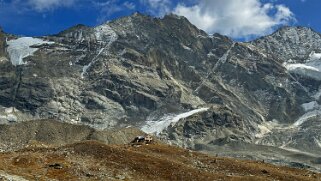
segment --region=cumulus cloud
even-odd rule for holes
[[[69,7],[75,4],[76,0],[28,0],[28,4],[36,10],[41,12],[44,11],[51,10],[60,7]]]
[[[209,33],[214,33],[216,32],[236,38],[243,38],[263,35],[271,32],[276,26],[286,24],[295,21],[294,15],[289,8],[283,5],[277,5],[270,3],[263,3],[259,0],[202,0],[192,6],[187,6],[183,4],[178,4],[173,13],[187,17],[193,24]]]

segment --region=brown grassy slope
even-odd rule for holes
[[[0,149],[7,150],[14,150],[23,148],[26,145],[34,141],[43,143],[47,145],[53,145],[57,147],[63,145],[70,144],[87,140],[96,140],[101,141],[107,144],[125,144],[131,141],[135,136],[139,135],[143,135],[144,133],[138,129],[134,128],[127,128],[108,130],[97,130],[89,127],[85,125],[76,125],[49,119],[42,120],[34,120],[22,122],[17,123],[8,125],[4,124],[0,125]]]
[[[11,175],[18,175],[31,180],[46,180],[50,179],[67,180],[117,180],[121,179],[126,180],[203,180],[288,180],[317,180],[321,178],[321,175],[305,170],[276,166],[269,164],[251,161],[244,161],[227,158],[212,157],[207,155],[179,148],[161,144],[149,145],[143,145],[139,147],[134,147],[127,145],[107,145],[93,141],[87,141],[56,148],[30,147],[16,152],[0,153],[0,169]]]

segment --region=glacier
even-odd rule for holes
[[[319,118],[321,115],[321,111],[319,110],[312,110],[314,111],[310,111],[301,116],[293,125],[295,127],[297,127],[301,125],[307,121],[314,118]]]
[[[291,59],[284,63],[283,65],[288,71],[288,72],[297,74],[302,76],[311,78],[317,80],[321,80],[321,53],[316,53],[313,51],[309,54],[309,58],[307,59],[302,63],[293,63],[296,62]]]
[[[313,50],[309,55],[308,59],[305,60],[301,63],[295,63],[296,61],[290,59],[282,65],[288,70],[288,72],[296,74],[316,80],[321,80],[321,53],[317,53]],[[305,112],[302,116],[298,118],[294,124],[291,126],[295,127],[299,127],[300,126],[307,121],[311,119],[320,117],[321,113],[321,107],[318,103],[317,100],[320,98],[321,92],[320,90],[318,90],[313,97],[316,99],[314,101],[305,103],[301,105],[301,106]]]
[[[8,52],[10,59],[11,63],[15,66],[24,64],[23,59],[29,56],[34,55],[32,54],[38,50],[38,48],[36,48],[30,47],[36,45],[49,44],[53,44],[54,42],[45,41],[41,39],[37,38],[27,37],[22,37],[17,39],[6,41],[6,42],[8,46],[6,50]]]
[[[197,113],[204,112],[208,110],[210,108],[200,108],[198,109],[192,110],[187,112],[176,115],[174,114],[168,114],[164,116],[160,119],[156,121],[154,120],[147,120],[146,125],[145,125],[140,129],[143,131],[147,133],[154,133],[158,134],[160,133],[169,126],[172,125],[174,126],[180,119],[186,118],[191,116]]]

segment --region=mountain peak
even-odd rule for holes
[[[135,12],[131,15],[128,17],[150,17],[150,16],[142,13],[138,11]]]
[[[168,13],[170,14],[167,14],[163,17],[165,18],[169,18],[180,19],[181,20],[182,19],[187,20],[187,18],[183,16],[178,15],[173,13]]]
[[[82,24],[78,24],[76,25],[75,25],[67,29],[62,31],[57,34],[59,36],[63,36],[72,32],[75,32],[84,30],[88,30],[91,28],[87,26]]]
[[[292,35],[297,34],[303,36],[305,34],[319,34],[319,33],[315,31],[311,28],[310,27],[298,26],[284,26],[282,27],[275,31],[276,32],[271,35],[277,34],[282,35]]]
[[[296,26],[285,26],[280,28],[270,35],[265,36],[251,42],[252,44],[259,47],[267,53],[272,54],[276,54],[283,59],[287,60],[292,59],[303,59],[307,58],[309,54],[313,51],[317,51],[321,50],[321,37],[319,33],[308,27]]]
[[[121,18],[116,19],[111,21],[111,23],[124,22],[126,22],[134,20],[138,20],[142,21],[146,20],[153,19],[153,17],[149,15],[145,14],[142,13],[137,11],[130,15],[121,17]]]
[[[109,25],[119,34],[125,37],[130,34],[134,37],[139,36],[148,36],[149,39],[152,36],[156,37],[156,36],[160,37],[160,34],[168,35],[173,34],[180,36],[190,36],[194,37],[199,35],[206,36],[208,35],[204,31],[200,30],[192,24],[184,17],[173,14],[166,15],[162,18],[157,18],[137,12],[133,14],[110,22]]]

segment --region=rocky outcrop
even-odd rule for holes
[[[0,26],[0,57],[4,57],[5,53],[5,36],[3,31]]]

